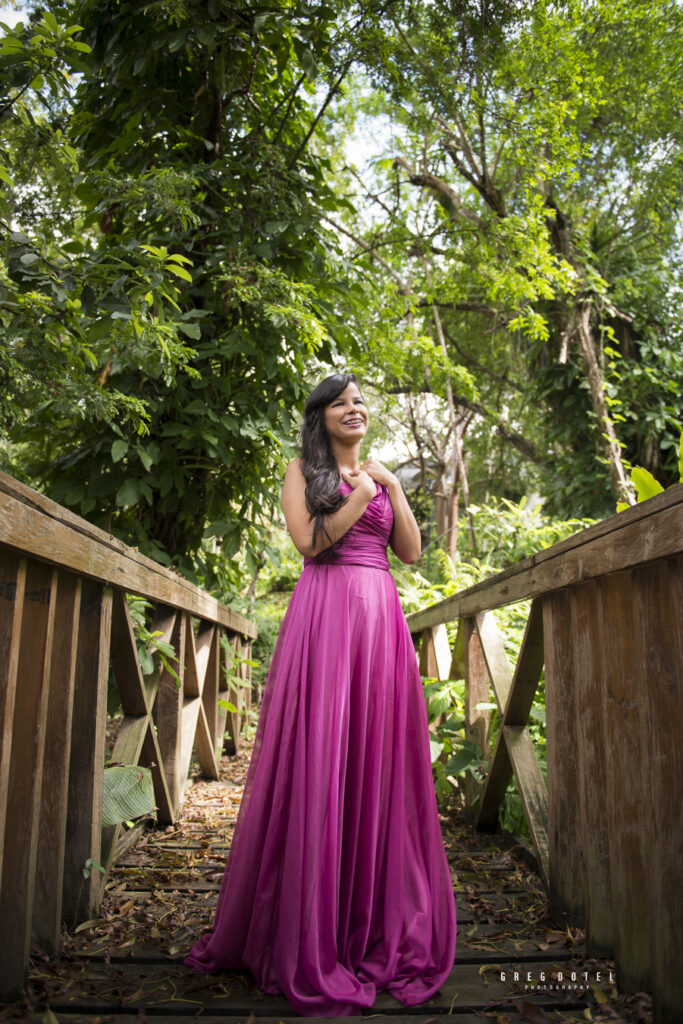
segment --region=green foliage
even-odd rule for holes
[[[139,596],[126,595],[129,613],[134,632],[138,657],[143,675],[149,675],[156,670],[155,657],[180,686],[180,678],[176,670],[178,659],[175,649],[172,644],[162,639],[163,635],[162,631],[149,631],[149,615],[152,604]]]
[[[274,509],[273,473],[281,472],[292,437],[292,413],[303,401],[310,357],[330,358],[333,345],[351,343],[343,312],[354,291],[334,234],[321,221],[340,204],[327,182],[328,166],[308,145],[316,127],[315,90],[343,70],[344,46],[331,9],[299,2],[261,13],[235,0],[180,5],[76,2],[55,6],[58,33],[77,37],[81,77],[58,96],[45,96],[46,113],[33,115],[40,98],[28,88],[25,108],[17,101],[0,126],[14,149],[7,212],[19,230],[6,237],[3,326],[12,343],[3,348],[0,382],[8,398],[4,466],[42,486],[57,500],[230,600],[241,582],[232,558],[245,541],[253,562],[264,518]],[[15,33],[25,47],[33,28]]]
[[[111,826],[150,814],[156,809],[152,779],[150,769],[134,765],[112,766],[104,768],[103,813],[103,827]]]
[[[517,503],[504,498],[495,499],[486,505],[470,505],[470,511],[473,518],[477,555],[503,568],[508,565],[528,557],[540,550],[558,543],[580,530],[592,525],[596,520],[586,518],[580,519],[558,520],[542,513],[542,504],[538,501],[531,503],[524,497]],[[459,552],[464,561],[471,561],[475,555],[472,550],[468,534],[464,531]]]
[[[665,490],[656,478],[645,468],[637,466],[631,469],[631,478],[635,487],[638,502],[646,500]],[[683,430],[680,435],[678,461],[679,483],[683,483]],[[620,501],[617,505],[617,512],[625,510],[630,506]]]
[[[441,2],[425,5],[391,4],[380,26],[371,26],[360,45],[367,77],[358,76],[340,111],[345,127],[362,123],[365,135],[379,138],[371,160],[346,178],[357,197],[358,214],[343,214],[350,251],[374,283],[362,323],[378,326],[372,365],[382,386],[443,394],[449,375],[457,401],[477,395],[479,407],[498,416],[509,436],[492,437],[491,416],[468,427],[465,448],[473,500],[479,505],[494,495],[511,499],[538,489],[556,517],[605,515],[615,455],[607,456],[603,438],[608,419],[616,431],[626,464],[640,463],[672,483],[675,478],[676,397],[683,389],[680,302],[681,89],[680,60],[671,36],[683,28],[681,10],[667,0],[637,3],[499,5],[458,9],[458,30],[453,32],[454,6]],[[394,349],[402,337],[436,336],[433,303],[440,312],[449,368],[439,375],[429,366],[396,377]],[[403,429],[424,459],[434,455],[429,443],[408,420]],[[461,391],[454,366],[472,374],[471,389]],[[597,387],[590,386],[588,351],[594,354],[599,376]],[[577,327],[588,308],[588,342]],[[513,431],[529,444],[509,440]]]

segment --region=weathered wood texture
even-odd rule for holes
[[[117,851],[131,844],[119,825],[102,829],[107,693],[110,672],[118,688],[123,718],[110,759],[115,762],[146,766],[152,770],[159,825],[173,823],[180,808],[194,748],[203,774],[217,779],[227,717],[219,702],[230,695],[220,655],[232,650],[235,671],[243,681],[234,697],[248,708],[250,680],[247,664],[255,626],[208,595],[35,492],[0,473],[0,921],[0,997],[22,991],[31,942],[50,955],[58,953],[63,921],[72,924],[93,917],[99,907],[105,871],[115,862]],[[145,678],[142,673],[126,593],[142,596],[157,604],[150,629],[174,645],[177,660],[157,658],[156,670]],[[243,715],[233,725],[232,742],[238,742]]]
[[[547,879],[551,912],[557,923],[585,925],[588,953],[617,958],[620,987],[627,991],[652,990],[657,1024],[673,1024],[683,1018],[683,924],[683,746],[676,737],[683,711],[683,484],[610,518],[472,588],[407,617],[413,634],[420,637],[419,661],[422,672],[436,665],[434,637],[444,624],[458,619],[458,641],[452,654],[450,678],[466,677],[466,735],[488,750],[488,720],[477,717],[476,704],[488,701],[491,687],[502,718],[476,820],[480,828],[495,828],[508,781],[514,771],[541,873]],[[514,675],[509,667],[490,609],[528,597],[535,598]],[[547,789],[535,757],[526,724],[544,664],[547,725]],[[473,800],[480,792],[470,784],[465,797]]]
[[[528,598],[539,596],[589,579],[599,577],[657,559],[678,554],[683,548],[683,484],[679,484],[644,502],[640,503],[532,556],[477,584],[427,608],[407,615],[411,632],[416,633],[433,626],[469,617]]]
[[[182,577],[168,570],[42,495],[0,472],[0,545],[71,570],[78,574],[187,612],[195,616],[214,622],[252,639],[257,635],[255,626],[238,613],[222,605],[214,598]]]
[[[683,1010],[683,975],[675,966],[683,956],[683,876],[680,867],[683,844],[683,750],[675,732],[683,716],[683,657],[681,607],[681,573],[683,561],[680,557],[655,561],[545,598],[546,626],[554,639],[551,660],[546,652],[546,698],[548,717],[548,774],[551,826],[551,893],[556,913],[586,920],[588,951],[616,956],[620,986],[626,991],[651,990],[655,999],[656,1021],[680,1021]]]

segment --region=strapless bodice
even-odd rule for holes
[[[329,547],[316,556],[304,558],[304,566],[313,565],[356,564],[389,570],[387,548],[393,524],[393,511],[387,486],[376,483],[377,492],[375,496],[368,504],[362,515],[350,528],[343,537],[338,550],[332,551]],[[344,493],[349,493],[354,489],[343,479],[339,489]]]

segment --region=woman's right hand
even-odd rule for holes
[[[355,491],[359,486],[370,502],[377,494],[377,487],[375,482],[369,474],[363,470],[359,470],[353,473],[346,472],[340,470],[341,476]]]

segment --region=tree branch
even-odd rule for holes
[[[326,97],[307,133],[296,152],[288,164],[288,170],[292,169],[305,149],[308,144],[327,108],[337,92],[353,61],[353,58],[349,58],[343,66],[341,73],[333,86],[329,89]]]
[[[444,181],[432,174],[418,174],[406,159],[400,155],[394,158],[393,165],[395,169],[402,168],[406,171],[410,183],[419,187],[427,188],[441,196],[447,201],[445,205],[453,218],[459,216],[480,227],[481,223],[477,215],[465,207],[459,194]]]

